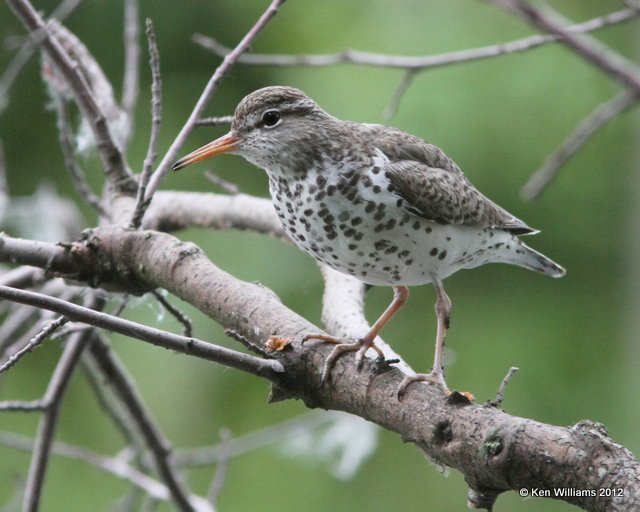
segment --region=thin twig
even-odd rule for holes
[[[495,399],[488,401],[487,404],[493,407],[498,407],[503,403],[504,399],[506,388],[509,384],[513,375],[520,369],[517,367],[510,367],[506,375],[502,381],[500,385]]]
[[[92,190],[85,178],[85,174],[75,157],[72,140],[69,116],[67,106],[64,99],[61,95],[54,93],[54,101],[56,106],[57,118],[57,124],[59,135],[59,141],[65,161],[65,165],[71,176],[73,185],[80,196],[85,202],[96,210],[102,217],[109,217],[98,196]]]
[[[40,498],[53,438],[57,425],[57,421],[63,397],[73,371],[85,346],[92,334],[91,332],[83,332],[71,336],[57,365],[43,398],[46,408],[39,425],[27,480],[25,486],[22,510],[26,512],[38,512]],[[97,308],[97,302],[92,300],[90,305]]]
[[[139,9],[138,0],[125,0],[124,7],[124,47],[125,51],[124,60],[124,76],[123,80],[121,106],[126,115],[126,133],[124,137],[124,147],[130,139],[134,128],[134,117],[135,109],[139,92],[139,66],[140,56],[139,31]]]
[[[178,152],[190,134],[196,126],[197,121],[201,118],[203,111],[211,99],[221,81],[238,59],[246,50],[283,4],[285,0],[272,0],[269,6],[250,30],[245,35],[235,48],[228,54],[217,68],[209,80],[186,122],[178,134],[156,169],[149,182],[145,199],[151,198],[157,189],[160,183],[177,157]]]
[[[221,443],[220,459],[217,465],[215,473],[207,493],[207,499],[214,507],[222,490],[229,467],[231,451],[228,442],[232,437],[230,429],[221,429],[220,432]]]
[[[146,191],[149,180],[151,176],[153,166],[157,158],[157,146],[161,123],[161,97],[162,91],[159,61],[159,53],[157,47],[152,21],[147,17],[146,24],[146,34],[148,42],[152,80],[151,90],[152,94],[151,106],[152,118],[150,138],[146,156],[144,161],[142,173],[139,178],[135,209],[131,222],[132,228],[138,228],[142,222],[142,218],[150,202],[146,197]]]
[[[33,401],[0,401],[0,411],[24,411],[22,412],[40,411],[44,410],[47,406],[43,400],[35,400]]]
[[[6,177],[6,163],[4,147],[0,139],[0,220],[4,215],[4,210],[8,204],[9,200],[9,192],[8,185]],[[1,103],[1,97],[0,100]]]
[[[8,95],[11,87],[28,61],[36,50],[39,43],[44,36],[44,32],[34,36],[34,40],[29,44],[23,44],[0,77],[0,113],[8,102]],[[56,19],[62,22],[78,8],[83,0],[63,0],[50,15],[50,19]]]
[[[544,9],[533,5],[523,0],[493,0],[493,2],[511,12],[515,12],[532,25],[547,32],[564,43],[578,54],[613,78],[617,80],[640,95],[640,71],[635,64],[595,39],[584,36],[580,36],[561,24],[559,15],[544,3]],[[635,15],[640,13],[639,9],[628,9]]]
[[[327,425],[336,421],[336,416],[344,413],[332,411],[315,412],[315,410],[284,421],[244,435],[232,438],[212,446],[204,446],[180,451],[176,455],[177,461],[180,465],[191,466],[203,466],[218,463],[225,458],[231,459],[263,447],[273,445],[291,439],[296,436]]]
[[[557,175],[561,168],[597,131],[625,110],[637,103],[639,99],[638,93],[628,90],[624,90],[612,98],[601,104],[589,114],[563,142],[557,150],[549,156],[543,166],[534,172],[521,191],[523,198],[530,200],[539,197]]]
[[[231,195],[235,195],[242,192],[239,186],[224,179],[218,176],[210,170],[205,170],[204,175],[210,182],[219,187],[222,191],[227,193]]]
[[[222,347],[194,338],[189,338],[160,330],[93,310],[76,304],[38,293],[8,287],[0,285],[0,298],[22,303],[53,311],[66,316],[71,320],[79,321],[119,333],[179,352],[215,362],[272,380],[278,381],[278,375],[285,371],[280,361],[262,359]]]
[[[137,426],[145,440],[152,454],[156,466],[167,486],[176,505],[182,510],[190,510],[194,509],[190,494],[173,462],[173,450],[169,442],[159,428],[154,418],[152,417],[142,399],[137,392],[135,382],[129,375],[125,368],[109,348],[107,344],[98,340],[91,346],[90,353],[92,359],[99,368],[104,376],[108,376],[108,381],[117,395],[123,406],[127,408],[130,419]]]
[[[188,316],[177,308],[172,305],[161,293],[154,289],[151,293],[156,299],[178,322],[183,325],[183,335],[187,337],[192,337],[193,327],[192,322]]]
[[[325,66],[343,64],[369,65],[379,67],[383,67],[422,70],[488,58],[525,51],[550,43],[557,42],[560,37],[553,35],[536,35],[505,43],[436,55],[416,57],[372,53],[348,49],[336,54],[308,55],[288,55],[247,53],[238,58],[239,63],[256,65],[283,66]],[[584,33],[626,21],[638,16],[639,12],[638,8],[629,8],[567,27],[565,30],[570,33]],[[193,37],[195,42],[222,57],[228,55],[231,50],[212,38],[196,33]]]
[[[119,458],[107,457],[85,448],[61,442],[54,442],[51,447],[50,453],[60,456],[84,462],[95,468],[122,479],[143,490],[150,495],[166,502],[170,496],[167,488],[163,484],[128,465]],[[5,432],[0,432],[0,445],[31,453],[35,444],[33,440],[16,434]]]
[[[92,128],[105,174],[111,186],[118,192],[127,192],[132,188],[133,181],[122,153],[111,134],[107,121],[98,105],[91,89],[79,68],[57,38],[51,35],[47,26],[42,18],[28,0],[6,0],[17,16],[30,33],[35,42],[39,43],[64,78],[69,88],[73,91],[75,99]]]
[[[270,359],[273,356],[263,349],[263,348],[247,339],[247,338],[240,333],[235,330],[231,329],[225,329],[225,334],[231,338],[239,342],[249,350],[259,355],[264,358]]]
[[[48,324],[35,336],[30,340],[28,344],[9,358],[0,368],[0,374],[6,371],[16,364],[24,355],[32,351],[58,329],[69,321],[66,317],[62,316]]]
[[[416,70],[410,69],[406,71],[401,80],[394,90],[387,106],[383,114],[386,119],[391,119],[396,113],[399,107],[402,98],[412,83],[416,73]]]
[[[229,116],[224,116],[201,118],[196,121],[196,126],[213,126],[228,125],[233,122],[233,115],[227,115]]]

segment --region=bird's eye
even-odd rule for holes
[[[280,112],[276,110],[267,110],[262,116],[262,121],[265,127],[270,128],[274,127],[279,124],[282,119]]]

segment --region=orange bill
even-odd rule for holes
[[[173,171],[177,171],[202,160],[210,158],[222,153],[233,151],[237,148],[237,138],[230,132],[225,135],[196,150],[175,162],[172,168]]]

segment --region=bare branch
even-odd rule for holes
[[[58,329],[68,322],[68,319],[62,316],[48,324],[35,336],[30,340],[28,344],[9,358],[6,363],[0,366],[0,374],[6,371],[13,366],[27,353],[33,350]]]
[[[183,335],[187,337],[192,337],[193,326],[191,321],[188,316],[181,311],[177,308],[172,305],[162,294],[156,290],[152,290],[151,293],[156,299],[179,323],[183,325]]]
[[[209,193],[162,191],[157,193],[144,219],[144,224],[146,228],[168,231],[182,229],[188,227],[203,227],[221,229],[247,229],[286,238],[280,221],[270,200],[259,198],[244,194],[224,195]]]
[[[134,322],[116,317],[52,297],[33,292],[16,289],[0,285],[0,297],[9,300],[57,312],[64,315],[70,319],[106,329],[149,342],[155,345],[222,364],[273,380],[278,380],[277,375],[284,371],[282,364],[274,360],[265,360],[211,344],[195,338],[190,338],[163,331]]]
[[[233,120],[233,115],[228,116],[214,117],[203,118],[196,120],[196,126],[212,126],[227,125],[231,124]]]
[[[405,72],[399,84],[396,87],[383,114],[386,119],[392,118],[396,113],[402,98],[412,83],[416,73],[416,70],[410,69]]]
[[[43,400],[46,410],[40,422],[31,461],[29,473],[25,487],[22,510],[29,512],[38,512],[44,477],[57,424],[57,420],[63,397],[73,371],[87,342],[88,342],[92,332],[82,332],[71,336],[57,365],[49,384]],[[96,301],[90,301],[92,307],[98,307]]]
[[[210,182],[222,189],[223,192],[233,195],[241,193],[241,189],[235,184],[223,179],[215,174],[209,170],[205,170],[204,175]]]
[[[211,504],[215,506],[216,503],[224,484],[225,479],[228,472],[231,451],[228,442],[231,438],[231,431],[227,429],[222,429],[220,432],[221,443],[220,459],[218,462],[215,473],[207,493],[207,498]]]
[[[37,400],[28,402],[24,401],[0,401],[0,411],[21,411],[23,412],[40,411],[44,410],[46,408],[46,404],[41,400]]]
[[[487,402],[489,406],[490,405],[494,407],[499,407],[504,400],[505,391],[511,380],[513,376],[520,369],[517,367],[510,367],[506,375],[502,381],[500,385],[496,396],[494,399]]]
[[[44,36],[44,32],[38,34],[34,34],[33,42],[22,46],[6,68],[0,78],[0,113],[8,102],[8,95],[11,87],[28,61],[36,50],[37,46]],[[83,0],[63,0],[51,14],[50,18],[59,20],[61,22],[71,15],[80,5]]]
[[[87,449],[61,442],[54,442],[51,448],[51,453],[68,458],[81,461],[124,480],[143,490],[151,496],[162,501],[166,501],[171,498],[167,487],[145,474],[133,468],[119,458],[110,458]],[[19,450],[27,452],[33,452],[35,443],[29,439],[18,435],[0,431],[0,444]]]
[[[588,61],[635,92],[640,96],[640,71],[633,63],[595,39],[577,35],[561,25],[557,15],[545,4],[544,9],[535,7],[525,0],[493,0],[494,3],[510,11],[518,14],[531,24],[547,32],[565,44]],[[640,11],[636,8],[629,10],[637,15]]]
[[[524,198],[529,200],[539,197],[558,174],[562,166],[601,128],[624,111],[637,103],[640,97],[638,93],[628,90],[624,90],[609,100],[601,104],[586,118],[577,126],[573,133],[569,135],[557,150],[549,156],[543,166],[532,174],[529,180],[524,186],[521,193]]]
[[[126,116],[124,143],[125,147],[133,132],[134,124],[134,114],[139,92],[139,66],[140,56],[139,33],[139,9],[138,0],[126,0],[124,4],[124,44],[125,52],[124,75],[122,88],[123,90],[121,104]]]
[[[392,56],[348,49],[336,54],[312,55],[286,55],[245,53],[237,61],[244,64],[271,66],[324,66],[346,64],[369,65],[379,67],[410,69],[421,71],[432,68],[488,58],[525,51],[560,40],[558,35],[536,35],[515,41],[477,48],[424,57]],[[566,31],[573,34],[588,32],[632,19],[640,14],[640,10],[636,7],[623,10],[567,27]],[[231,50],[212,38],[195,33],[193,40],[222,58],[228,55]]]
[[[151,107],[152,116],[151,133],[147,153],[143,165],[143,169],[138,182],[138,187],[134,212],[131,222],[132,228],[138,228],[140,225],[145,212],[150,202],[146,197],[146,190],[152,171],[153,166],[157,158],[157,146],[161,123],[161,81],[159,61],[159,56],[152,21],[149,19],[146,20],[146,32],[148,43],[152,81],[151,90],[152,94]]]
[[[17,288],[28,288],[44,282],[46,278],[42,269],[34,267],[22,266],[8,272],[1,276],[0,277],[0,285],[9,286]],[[2,244],[0,241],[0,251],[2,248]]]
[[[133,191],[134,184],[123,155],[112,136],[104,114],[99,107],[95,97],[85,77],[58,39],[51,34],[50,29],[61,29],[59,25],[47,25],[28,0],[7,0],[20,20],[30,32],[35,41],[41,44],[46,54],[64,78],[67,85],[71,90],[86,119],[90,122],[106,176],[114,190],[118,192],[124,192]],[[72,44],[71,38],[67,37],[66,42]],[[56,36],[60,36],[60,30],[56,30]],[[65,31],[66,36],[70,35],[69,31]],[[42,32],[42,41],[38,40]]]
[[[152,454],[155,465],[166,484],[176,505],[182,510],[191,510],[196,508],[196,502],[192,500],[180,474],[174,466],[172,447],[148,411],[141,397],[137,392],[135,383],[121,363],[110,350],[107,344],[98,340],[92,344],[90,351],[93,360],[104,375],[108,377],[108,381],[124,406],[128,409],[129,414],[144,438]]]
[[[55,94],[54,101],[56,105],[57,119],[57,125],[59,133],[59,140],[65,162],[66,167],[71,176],[73,185],[78,193],[88,205],[92,206],[100,215],[107,217],[108,215],[97,195],[91,189],[85,178],[85,174],[75,157],[73,146],[68,110],[64,99],[61,95]]]
[[[220,82],[242,54],[247,50],[249,46],[280,8],[285,0],[272,0],[269,6],[254,25],[245,35],[235,48],[226,56],[221,64],[216,69],[203,91],[189,117],[155,171],[151,178],[145,199],[151,198],[177,156],[178,152],[187,138],[195,127],[203,112],[216,90]]]

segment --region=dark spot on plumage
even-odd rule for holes
[[[341,221],[346,221],[350,218],[350,214],[349,211],[345,210],[342,210],[338,215],[338,219]]]
[[[382,190],[380,186],[379,185],[375,185],[372,187],[372,191],[377,194],[379,194],[381,191]]]
[[[434,249],[433,247],[429,253],[431,256],[435,256],[437,255],[439,251],[438,249],[434,247]]]
[[[329,223],[333,223],[335,219],[335,217],[331,214],[330,214],[326,216],[325,221],[325,222]]]
[[[439,255],[438,258],[439,260],[443,260],[445,259],[447,255],[447,251],[446,250],[442,250]]]
[[[329,214],[329,209],[325,207],[323,207],[318,211],[318,215],[321,219]]]
[[[393,269],[389,266],[385,266],[381,269],[386,272],[389,272]]]
[[[377,240],[374,244],[375,249],[379,250],[383,250],[389,246],[391,242],[390,241],[385,239]]]
[[[326,184],[327,183],[327,179],[326,177],[322,175],[318,175],[316,178],[316,183],[319,188],[323,188]]]
[[[367,203],[365,207],[365,212],[367,213],[371,213],[376,209],[376,205],[375,203],[371,201],[367,201]]]
[[[378,174],[382,171],[381,170],[378,166],[374,166],[372,169],[372,173],[377,175]]]
[[[402,218],[399,223],[399,226],[402,226],[409,222],[411,220],[411,216],[407,214],[405,214]]]
[[[396,202],[396,206],[399,208],[401,208],[404,203],[404,200],[401,198],[399,198]]]
[[[407,257],[410,255],[410,251],[406,250],[404,250],[398,253],[398,257],[402,259]]]
[[[338,188],[334,185],[329,185],[327,188],[327,195],[329,196],[333,196],[337,189]]]
[[[327,239],[330,240],[334,240],[337,236],[337,234],[334,230],[333,232],[327,233]],[[335,255],[331,255],[334,256],[335,258]]]
[[[354,240],[359,241],[363,238],[364,234],[362,232],[358,232],[353,236]]]
[[[347,227],[343,232],[344,236],[348,238],[354,237],[356,234],[356,230],[350,227]]]
[[[406,265],[409,266],[412,264],[413,264],[414,260],[412,259],[407,259],[405,262]]]
[[[389,183],[386,188],[387,191],[391,193],[392,192],[394,192],[395,188],[393,184],[391,183]]]
[[[351,220],[351,224],[352,226],[356,226],[362,223],[362,218],[360,217],[356,217],[352,219]]]
[[[313,213],[313,209],[309,208],[304,210],[303,213],[306,216],[311,216]]]
[[[384,251],[385,253],[386,254],[392,254],[398,251],[398,247],[394,245],[393,245],[389,247]]]
[[[313,194],[319,189],[316,186],[316,185],[311,184],[308,188],[308,192],[309,194]]]
[[[383,219],[384,219],[385,215],[386,215],[384,211],[377,211],[374,215],[374,220],[379,221]]]
[[[364,252],[362,250],[358,250],[360,251],[357,251],[357,255],[360,257],[364,257]],[[370,266],[367,262],[364,262],[363,267],[367,267]]]
[[[358,246],[355,244],[349,244],[348,247],[348,249],[353,251],[357,249]]]
[[[451,237],[449,236],[447,236],[446,239],[446,241],[451,241]]]
[[[421,229],[420,228],[421,225],[420,222],[416,220],[416,221],[413,222],[412,227],[415,230]]]
[[[375,233],[379,233],[384,230],[385,230],[386,225],[384,224],[379,224],[375,226],[374,231]]]
[[[321,201],[326,196],[326,192],[324,190],[320,190],[315,196],[314,199],[317,201]]]

